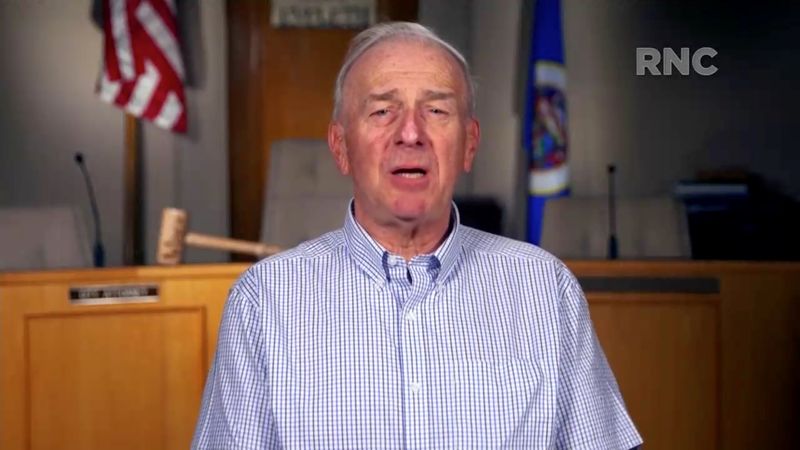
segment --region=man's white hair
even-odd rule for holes
[[[469,115],[474,117],[475,111],[475,89],[466,59],[457,49],[439,37],[430,29],[420,24],[408,22],[388,22],[373,26],[363,31],[353,38],[351,42],[342,65],[338,73],[335,85],[333,119],[338,119],[342,109],[344,84],[349,71],[355,63],[367,50],[380,43],[395,40],[414,40],[437,46],[444,50],[456,60],[461,69],[466,88],[466,103]]]

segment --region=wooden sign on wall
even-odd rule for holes
[[[341,28],[356,29],[368,27],[376,22],[376,0],[272,0],[271,17],[271,25],[276,28],[287,27],[310,28]]]

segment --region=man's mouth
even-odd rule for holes
[[[405,178],[420,178],[426,175],[427,172],[421,168],[402,168],[392,171],[392,175],[397,175],[401,176]]]

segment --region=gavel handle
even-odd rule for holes
[[[261,243],[214,236],[191,232],[185,235],[185,244],[193,246],[254,255],[258,257],[263,257],[277,253],[282,250],[280,247]]]

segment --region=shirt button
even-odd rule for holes
[[[390,267],[399,267],[397,266],[405,265],[405,261],[402,257],[398,257],[392,256],[388,258],[388,263]]]
[[[419,393],[422,387],[422,385],[420,382],[416,382],[416,381],[411,383],[411,389],[414,394]]]
[[[411,311],[406,314],[406,319],[410,321],[415,321],[417,318],[417,314],[415,311]]]

